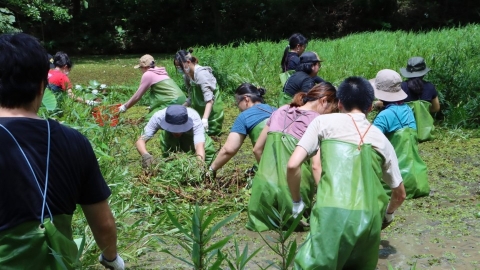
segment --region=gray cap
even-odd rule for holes
[[[423,76],[431,70],[426,66],[426,64],[424,58],[420,57],[413,57],[409,59],[407,63],[407,67],[403,68],[400,68],[400,72],[404,77],[409,78],[421,77]]]
[[[391,102],[401,101],[407,98],[407,94],[402,90],[401,86],[402,80],[400,74],[393,70],[389,69],[383,69],[377,73],[376,78],[369,80],[371,84],[374,89],[375,97],[379,99],[384,101]]]

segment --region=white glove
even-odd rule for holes
[[[125,105],[123,103],[119,108],[119,112],[122,113],[126,111],[127,109]]]
[[[85,100],[85,103],[90,106],[95,106],[100,104],[101,103],[93,100]]]
[[[201,120],[204,127],[205,131],[208,131],[208,126],[209,128],[208,123],[208,119],[202,118],[202,120]]]
[[[123,259],[117,254],[116,258],[112,261],[107,261],[104,257],[102,253],[99,257],[99,261],[106,269],[115,270],[123,270],[125,269],[125,265]]]
[[[394,213],[385,213],[381,228],[382,230],[389,226],[393,221],[394,219]]]
[[[301,198],[299,202],[293,202],[292,215],[295,218],[304,210],[305,206],[305,205],[302,199]]]

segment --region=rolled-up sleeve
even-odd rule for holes
[[[166,109],[157,112],[152,116],[142,132],[141,138],[146,141],[152,138],[159,129],[161,129],[160,124],[163,119],[164,119],[165,115]]]

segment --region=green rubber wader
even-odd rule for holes
[[[193,131],[189,131],[184,133],[178,138],[174,137],[171,133],[161,130],[160,133],[160,139],[161,149],[164,157],[168,157],[169,153],[179,151],[188,153],[189,152],[193,152],[195,155],[195,149],[193,137]],[[205,133],[205,163],[209,165],[212,162],[216,152],[214,147],[213,140]]]
[[[431,104],[430,102],[421,100],[416,100],[418,101],[406,102],[413,111],[417,127],[417,137],[419,142],[429,141],[434,139],[433,133],[434,129],[434,120],[432,116],[429,111]]]
[[[154,84],[150,88],[149,94],[150,102],[150,109],[149,114],[145,117],[149,120],[154,113],[171,105],[177,104],[181,105],[185,103],[186,99],[185,95],[175,82],[173,79],[166,79]]]
[[[387,136],[394,147],[398,160],[404,186],[406,191],[406,199],[428,196],[430,192],[430,189],[428,181],[427,167],[425,163],[421,158],[418,150],[417,131],[411,128],[403,128]],[[389,197],[391,194],[391,188],[383,182],[382,183]]]
[[[207,134],[213,136],[217,136],[221,134],[224,117],[224,104],[218,88],[214,90],[214,101],[212,110],[208,119],[208,123],[209,125]],[[206,103],[205,104],[203,93],[199,85],[192,85],[191,90],[191,103],[192,101],[191,107],[197,111],[202,118],[205,111]]]
[[[274,229],[273,225],[269,221],[267,214],[271,212],[272,207],[276,208],[279,212],[285,211],[286,215],[291,215],[293,206],[291,194],[288,185],[286,175],[286,169],[288,161],[295,148],[298,141],[294,136],[280,132],[270,132],[267,137],[264,149],[258,170],[254,176],[251,195],[248,206],[248,222],[246,226],[247,229],[259,232]],[[310,159],[302,164],[301,169],[302,178],[301,182],[300,191],[302,197],[305,204],[305,211],[310,212],[312,207],[312,200],[315,193],[315,181],[312,174]],[[272,217],[273,221],[278,219]]]
[[[62,256],[61,259],[68,269],[74,269],[74,265],[78,251],[77,246],[72,238],[71,221],[73,216],[69,215],[58,215],[53,217],[54,223],[50,222],[48,218],[44,220],[44,228],[39,227],[41,221],[35,221],[25,222],[13,228],[0,232],[0,267],[2,270],[33,269],[51,270],[64,269],[57,261],[53,255],[52,249],[58,254]]]
[[[295,269],[341,269],[372,270],[376,268],[380,241],[381,226],[388,200],[381,183],[383,158],[374,150],[370,144],[363,144],[358,151],[358,145],[335,140],[323,140],[321,144],[322,176],[317,189],[317,198],[310,217],[310,232],[304,244],[299,250],[295,258]]]
[[[286,93],[282,91],[279,96],[278,99],[278,108],[279,108],[284,105],[290,104],[292,102],[293,98],[293,97]]]
[[[255,147],[256,142],[258,139],[266,124],[269,118],[267,118],[257,124],[250,132],[248,135],[251,141],[253,147],[254,145]]]

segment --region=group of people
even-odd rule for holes
[[[347,77],[337,88],[317,75],[322,61],[315,52],[305,51],[308,39],[296,33],[290,39],[282,60],[282,71],[295,70],[287,76],[277,107],[265,104],[266,89],[244,82],[235,91],[235,103],[240,111],[225,142],[217,155],[211,137],[221,133],[223,121],[223,100],[211,67],[200,66],[192,51],[179,50],[172,63],[183,76],[187,94],[170,78],[164,67],[157,67],[151,54],[142,56],[136,66],[143,73],[138,90],[119,109],[121,114],[136,104],[148,90],[150,98],[148,121],[136,144],[144,167],[153,166],[155,158],[147,151],[146,144],[159,130],[162,153],[166,155],[173,151],[193,152],[213,173],[220,169],[237,153],[247,136],[251,139],[256,167],[248,209],[248,230],[263,231],[272,229],[271,208],[300,220],[301,227],[310,227],[309,236],[296,255],[295,262],[296,269],[376,269],[380,231],[392,223],[395,212],[405,199],[429,195],[426,166],[418,152],[420,129],[430,131],[433,127],[421,127],[417,119],[439,110],[438,94],[432,84],[422,79],[429,70],[422,57],[412,57],[400,71],[407,81],[403,83],[400,74],[390,69],[380,70],[371,81],[361,77]],[[99,260],[108,269],[124,269],[124,262],[117,252],[115,222],[107,201],[111,193],[101,174],[91,146],[83,135],[52,120],[43,120],[37,115],[44,91],[66,92],[70,98],[87,103],[74,95],[67,76],[73,64],[65,53],[59,52],[50,61],[44,49],[36,39],[21,33],[0,35],[0,65],[4,67],[0,73],[0,140],[5,147],[0,156],[0,168],[3,176],[0,182],[0,266],[31,268],[42,264],[55,270],[62,263],[71,266],[76,258],[76,248],[72,239],[71,220],[76,204],[80,204],[101,252]],[[374,108],[380,110],[372,124],[366,117]],[[50,249],[62,255],[60,262],[55,259]],[[79,157],[84,161],[80,164],[75,162]]]

